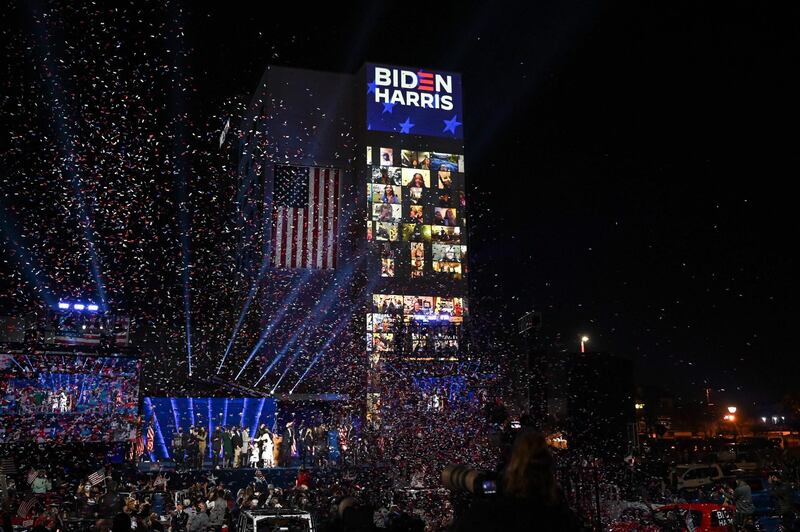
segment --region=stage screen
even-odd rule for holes
[[[394,67],[369,63],[366,68],[367,76],[367,130],[463,139],[461,75],[448,72]],[[390,166],[394,157],[411,165],[425,161],[424,156],[409,153],[397,154],[389,152],[381,152],[380,165]]]
[[[35,441],[46,443],[73,442],[123,442],[128,440],[135,425],[138,406],[138,392],[140,361],[134,358],[117,356],[57,355],[5,355],[0,356],[0,442]]]
[[[179,426],[185,435],[192,426],[203,426],[208,434],[212,434],[216,426],[234,426],[245,427],[250,431],[251,437],[255,435],[257,427],[262,423],[272,430],[276,420],[277,402],[272,398],[237,398],[145,397],[143,403],[143,417],[146,424],[155,414],[154,425],[155,438],[154,453],[157,459],[171,459],[173,434]],[[210,455],[211,449],[206,450]]]

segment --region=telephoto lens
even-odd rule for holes
[[[442,472],[441,478],[443,486],[453,491],[467,492],[476,495],[489,495],[494,493],[496,488],[494,480],[495,475],[490,472],[469,467],[465,465],[448,465]]]

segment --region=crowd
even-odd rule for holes
[[[540,434],[530,433],[522,438],[511,455],[508,471],[515,473],[505,482],[507,494],[504,500],[487,499],[478,501],[461,516],[454,516],[450,492],[437,483],[435,489],[403,486],[404,480],[395,476],[390,466],[300,469],[292,483],[284,486],[273,485],[260,469],[245,486],[228,486],[216,481],[212,473],[205,481],[185,484],[181,477],[157,473],[145,475],[122,466],[107,465],[96,472],[76,480],[57,472],[51,480],[44,469],[37,471],[36,489],[12,490],[11,497],[3,507],[3,520],[38,532],[79,529],[101,532],[187,532],[238,531],[242,512],[250,510],[303,510],[313,517],[317,530],[440,530],[446,528],[461,531],[494,529],[484,527],[487,519],[502,519],[496,509],[537,508],[523,512],[527,523],[550,523],[543,530],[577,530],[577,519],[563,502],[553,476],[553,463]]]
[[[0,443],[25,441],[54,442],[84,441],[89,442],[111,442],[128,440],[135,423],[138,410],[138,360],[119,357],[78,357],[69,361],[58,361],[50,357],[27,357],[26,367],[10,365],[6,362],[0,374]],[[50,362],[54,364],[49,371],[45,365]]]

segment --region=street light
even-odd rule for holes
[[[584,336],[581,337],[581,353],[585,353],[585,347],[589,340],[589,337],[584,335]]]
[[[737,410],[737,407],[733,406],[728,406],[727,409],[730,414],[735,414]]]

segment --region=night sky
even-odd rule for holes
[[[67,50],[71,34],[118,23],[120,46],[96,47],[93,58],[115,54],[119,63],[142,61],[134,52],[140,33],[125,34],[125,19],[138,28],[149,17],[159,20],[158,32],[184,22],[182,69],[188,83],[187,111],[202,135],[219,136],[214,119],[228,98],[251,95],[268,63],[354,73],[366,60],[462,72],[465,97],[464,131],[470,206],[472,310],[486,338],[509,338],[521,313],[533,308],[543,313],[546,333],[576,350],[579,334],[589,334],[592,348],[633,358],[639,380],[698,396],[706,385],[742,405],[749,400],[776,401],[797,384],[795,324],[798,320],[795,249],[798,231],[792,182],[796,169],[797,31],[789,26],[793,18],[769,4],[674,2],[657,6],[639,2],[455,3],[364,2],[280,11],[272,1],[249,6],[219,2],[206,11],[191,3],[168,2],[166,8],[134,3],[113,12],[97,8],[64,12],[59,2],[34,8],[22,3],[6,9],[11,22],[3,32],[4,49],[9,52],[2,108],[10,129],[20,131],[18,101],[27,89],[13,69],[31,69],[24,49],[35,30],[31,13],[37,9],[63,16],[63,39],[49,42],[56,49]],[[12,151],[3,139],[3,168],[35,153]],[[20,200],[5,193],[4,208]],[[15,267],[7,262],[1,273],[9,276]]]

